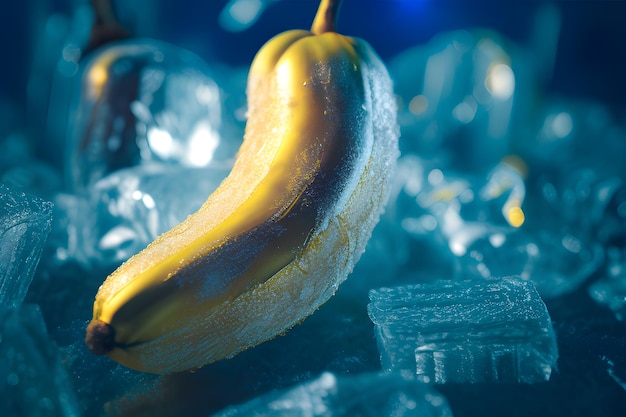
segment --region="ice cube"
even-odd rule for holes
[[[95,267],[114,267],[145,247],[159,235],[181,222],[200,207],[228,173],[231,166],[214,166],[198,168],[159,164],[148,164],[121,170],[112,173],[94,184],[86,198],[69,194],[61,194],[55,199],[60,210],[51,239],[56,242],[56,263],[62,263],[72,260],[88,269]]]
[[[52,204],[37,198],[18,191],[4,183],[0,183],[0,305],[7,306],[16,306],[21,304],[31,283],[36,268],[39,262],[45,242],[51,228]]]
[[[371,290],[368,314],[374,323],[383,369],[387,371],[403,371],[416,374],[421,381],[435,383],[458,382],[511,382],[534,383],[548,380],[556,365],[558,353],[555,336],[547,309],[532,283],[513,277],[508,278],[462,281],[440,281],[433,283]]]
[[[390,416],[451,417],[452,413],[445,398],[426,385],[394,373],[367,373],[349,377],[339,376],[329,372],[324,372],[318,377],[287,389],[262,395],[244,404],[229,407],[214,415],[221,417],[248,416],[287,416],[291,417],[334,416],[373,416],[379,417]]]
[[[110,44],[97,51],[85,64],[81,77],[82,84],[75,86],[77,91],[73,106],[77,110],[69,112],[68,126],[73,127],[68,144],[68,159],[66,163],[72,187],[83,190],[111,172],[147,161],[167,162],[196,167],[205,166],[210,163],[220,142],[221,104],[220,92],[206,63],[199,57],[184,49],[150,39],[134,39]]]
[[[445,154],[450,157],[454,165],[462,169],[477,170],[495,163],[509,152],[513,134],[517,132],[515,121],[524,121],[517,124],[519,130],[527,129],[525,113],[529,107],[520,104],[528,102],[528,87],[533,84],[528,74],[532,71],[520,52],[510,47],[508,42],[495,32],[476,30],[466,30],[440,34],[427,44],[406,50],[390,61],[389,66],[400,100],[399,117],[405,148],[428,158]]]
[[[543,230],[533,230],[509,228],[500,228],[484,223],[479,235],[472,238],[470,242],[463,246],[463,251],[455,259],[455,277],[462,278],[478,277],[483,278],[519,275],[522,279],[532,281],[543,298],[555,298],[576,290],[601,267],[604,257],[603,249],[598,243],[586,241],[572,233],[548,222]],[[453,236],[452,243],[461,246],[460,240],[467,232],[462,228]]]
[[[493,166],[484,177],[456,172],[452,169],[439,167],[431,161],[424,161],[411,154],[400,159],[392,196],[388,209],[388,215],[416,240],[409,250],[420,254],[415,269],[430,270],[434,259],[446,259],[453,268],[452,275],[438,267],[444,278],[497,277],[515,275],[533,281],[542,297],[556,297],[574,291],[601,266],[603,259],[603,248],[590,237],[586,230],[568,223],[566,217],[537,202],[539,198],[536,191],[529,193],[524,181],[525,163],[520,158],[509,156]],[[605,196],[603,202],[598,201],[592,216],[594,224],[607,224],[607,229],[619,222],[618,186],[611,182],[603,185],[596,194]],[[602,213],[617,213],[607,220]],[[431,253],[437,256],[422,256],[423,253]],[[617,197],[609,199],[613,193]]]
[[[0,416],[43,417],[77,417],[81,414],[76,397],[67,373],[60,361],[59,353],[54,343],[48,336],[41,312],[36,305],[28,304],[17,307],[0,306],[0,354],[3,359],[0,368]]]

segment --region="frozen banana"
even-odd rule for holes
[[[161,374],[196,369],[273,338],[303,320],[332,296],[359,259],[388,197],[389,182],[398,152],[396,114],[391,82],[384,65],[366,42],[334,32],[338,1],[322,0],[311,30],[292,30],[272,38],[258,53],[251,66],[247,89],[249,113],[244,140],[231,173],[198,211],[176,227],[162,235],[109,276],[96,295],[92,320],[86,331],[86,343],[95,354],[105,354],[124,365],[142,371]]]

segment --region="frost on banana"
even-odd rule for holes
[[[251,66],[247,87],[249,114],[244,140],[231,173],[195,214],[161,236],[108,277],[95,298],[93,318],[87,329],[86,343],[94,353],[106,355],[128,367],[147,372],[163,374],[192,369],[225,358],[270,339],[299,323],[329,299],[360,258],[388,196],[389,182],[397,156],[398,131],[391,82],[383,64],[366,42],[333,32],[337,1],[322,0],[311,31],[297,30],[285,32],[270,40],[258,53]]]

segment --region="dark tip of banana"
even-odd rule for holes
[[[86,330],[86,334],[85,343],[91,352],[97,355],[104,355],[111,351],[115,348],[115,329],[109,324],[99,320],[92,320]]]

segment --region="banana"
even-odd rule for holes
[[[95,297],[93,318],[86,330],[86,343],[94,354],[104,354],[128,367],[149,373],[164,374],[194,369],[227,358],[285,332],[313,312],[333,295],[357,262],[388,198],[390,178],[398,155],[398,129],[391,81],[382,62],[365,41],[340,35],[333,30],[340,1],[322,0],[310,31],[294,30],[277,35],[265,44],[254,59],[249,73],[247,90],[249,114],[244,139],[231,172],[199,210],[124,263],[105,280]]]

